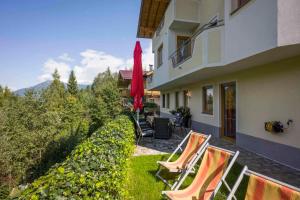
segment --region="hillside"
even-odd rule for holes
[[[51,83],[53,81],[48,80],[48,81],[43,82],[33,86],[27,88],[23,88],[15,91],[15,94],[19,96],[24,96],[26,91],[27,90],[31,90],[31,89],[38,92],[38,91],[42,91],[42,90],[47,88]],[[89,85],[80,84],[78,85],[79,89],[84,89]],[[67,83],[64,83],[65,87],[67,87]]]

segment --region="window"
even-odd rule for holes
[[[248,3],[250,0],[231,0],[231,14],[235,13],[235,12]]]
[[[175,92],[175,108],[178,108],[179,106],[179,92]]]
[[[188,92],[189,91],[185,90],[183,92],[183,105],[184,107],[188,107]]]
[[[206,114],[211,114],[212,116],[213,112],[213,87],[211,86],[207,86],[203,87],[203,110],[202,112]]]
[[[169,108],[170,108],[170,95],[171,94],[167,93],[167,100],[166,107]]]
[[[163,94],[162,103],[162,107],[165,108],[165,94]]]
[[[186,59],[191,56],[191,46],[190,37],[188,36],[177,36],[177,48],[178,50],[177,63],[179,63],[185,60]]]
[[[163,44],[158,48],[157,53],[157,66],[160,67],[163,63]]]

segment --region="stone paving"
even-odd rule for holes
[[[300,171],[295,170],[286,166],[271,160],[256,154],[248,151],[242,148],[238,147],[234,144],[217,138],[211,138],[209,143],[213,145],[235,151],[239,150],[240,154],[237,160],[238,163],[242,165],[246,165],[252,170],[263,174],[279,180],[290,184],[297,187],[300,187]],[[137,146],[135,150],[134,156],[147,155],[172,153],[181,141],[183,137],[177,135],[173,135],[171,139],[167,140],[147,138],[143,138]]]
[[[171,139],[168,140],[164,139],[154,139],[147,137],[143,138],[139,143],[136,148],[134,154],[134,156],[147,155],[164,154],[168,153],[172,153],[182,140],[182,138],[176,135],[173,135]]]

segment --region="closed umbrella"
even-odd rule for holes
[[[142,61],[142,51],[139,40],[138,42],[137,40],[134,51],[134,61],[131,86],[130,94],[134,99],[134,109],[137,113],[137,119],[139,122],[139,113],[140,111],[143,107],[142,99],[144,95],[144,86],[143,82],[144,82],[143,78]]]

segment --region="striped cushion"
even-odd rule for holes
[[[179,171],[185,168],[186,168],[187,163],[193,158],[199,149],[206,139],[206,136],[193,132],[191,134],[187,144],[184,150],[180,156],[176,161],[172,162],[158,162],[162,165],[167,168],[171,171],[177,171],[173,169],[177,169]]]
[[[280,185],[271,181],[255,175],[250,175],[247,191],[246,195],[245,200],[300,200],[300,193],[289,188],[285,186]]]
[[[208,200],[214,192],[227,166],[228,162],[230,158],[230,154],[226,152],[212,147],[208,147],[205,153],[202,161],[196,176],[194,180],[190,186],[182,190],[174,191],[167,191],[166,194],[170,199],[175,200]]]

